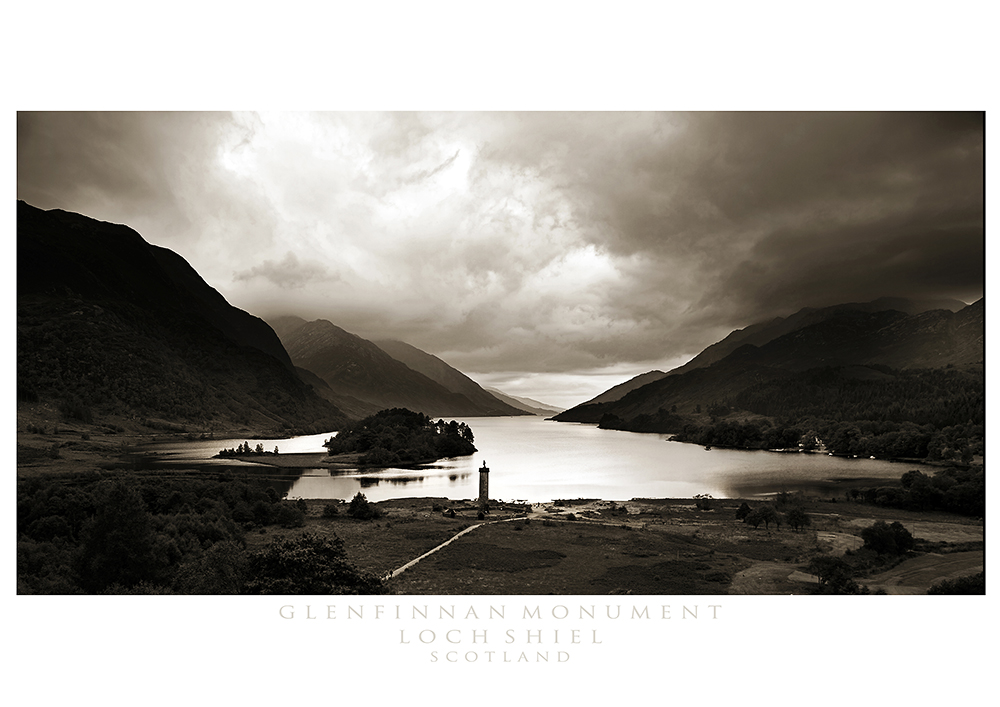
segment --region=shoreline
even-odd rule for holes
[[[19,433],[17,478],[88,471],[99,473],[177,473],[185,471],[219,473],[228,470],[236,474],[249,474],[267,477],[272,481],[286,483],[309,470],[318,470],[319,474],[343,475],[397,483],[398,479],[438,473],[422,464],[388,467],[364,467],[357,464],[359,454],[342,454],[331,457],[326,451],[253,454],[222,458],[215,456],[198,459],[177,459],[172,453],[156,451],[156,447],[166,441],[163,436],[86,435],[68,430],[58,434]],[[755,483],[751,477],[722,491],[711,491],[716,499],[770,499],[783,491],[821,498],[844,498],[845,492],[855,488],[898,487],[900,477],[886,478],[865,475],[859,468],[857,475],[841,477],[833,476],[799,481],[787,479],[778,483]],[[915,460],[889,460],[897,463],[910,464],[930,471],[947,465]],[[535,503],[551,503],[555,498],[511,495],[510,500],[530,500]],[[376,493],[374,501],[413,498],[400,486],[397,494],[382,498]],[[606,501],[618,503],[635,500],[635,495],[608,495]],[[668,493],[654,497],[690,501],[691,497]],[[475,491],[455,489],[455,497],[473,495]],[[173,442],[184,442],[184,435],[166,435]],[[817,451],[805,451],[815,456],[829,456]],[[353,495],[353,491],[335,497],[346,499]],[[319,493],[310,493],[309,498],[323,499]],[[360,491],[370,494],[363,482]]]

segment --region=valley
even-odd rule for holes
[[[738,330],[679,368],[636,376],[567,411],[483,387],[439,358],[397,339],[369,341],[326,320],[286,316],[263,320],[230,305],[177,254],[149,244],[130,228],[60,211],[43,211],[18,203],[17,474],[19,490],[19,591],[209,591],[211,586],[257,592],[291,584],[236,577],[248,566],[294,545],[302,531],[319,537],[314,549],[350,563],[359,586],[395,593],[690,593],[694,594],[925,593],[936,581],[966,579],[982,569],[985,437],[984,299],[968,305],[952,300],[916,301],[892,298],[801,312]],[[106,498],[129,506],[145,544],[124,575],[97,542]],[[503,474],[495,478],[505,497],[483,523],[403,572],[395,571],[480,521],[465,493],[475,483],[473,430],[478,424],[476,443]],[[163,446],[268,439],[267,454],[208,455],[173,462]],[[282,440],[344,431],[333,452],[270,453]],[[878,522],[902,525],[909,546],[892,557],[867,547]],[[233,577],[227,585],[200,584],[191,573],[213,561]],[[372,493],[372,518],[361,521],[343,512],[347,499]],[[410,423],[382,428],[383,416],[415,420],[427,436],[411,436]],[[752,457],[754,449],[802,453]],[[422,494],[425,489],[447,489],[447,498]],[[917,466],[904,475],[890,460]],[[210,494],[199,501],[186,487]]]

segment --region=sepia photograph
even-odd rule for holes
[[[289,4],[266,16],[230,3],[183,3],[139,16],[112,3],[17,8],[8,47],[11,207],[9,376],[12,483],[8,595],[15,701],[99,700],[105,704],[457,701],[487,704],[652,700],[759,705],[795,696],[825,705],[884,700],[924,705],[980,700],[989,666],[977,635],[993,628],[986,587],[986,282],[990,273],[986,165],[988,33],[972,2],[933,13],[896,4],[805,8],[784,2],[696,7],[640,2],[584,8],[566,3]]]
[[[984,114],[957,112],[575,112],[385,113],[19,112],[18,127],[18,591],[23,593],[340,594],[920,594],[985,592]]]

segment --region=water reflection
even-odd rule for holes
[[[488,460],[490,496],[497,499],[524,499],[536,502],[574,498],[598,498],[621,501],[633,498],[687,498],[706,493],[718,497],[744,497],[800,490],[827,496],[842,496],[845,487],[864,478],[872,485],[898,480],[904,472],[922,465],[863,459],[847,459],[816,454],[781,454],[715,449],[666,441],[666,436],[602,430],[592,426],[550,422],[537,417],[517,418],[474,418],[467,421],[475,432],[478,454],[443,460],[414,469],[280,469],[254,464],[225,465],[236,473],[260,477],[290,498],[350,499],[361,489],[371,501],[411,496],[469,499],[478,497],[479,466]],[[185,466],[219,470],[204,458],[216,453],[221,445],[234,446],[225,440],[214,440],[209,447],[204,442],[174,443],[167,450],[172,460],[201,459]],[[330,434],[276,442],[282,450],[299,448],[314,452]]]
[[[387,478],[371,477],[357,477],[362,488],[369,488],[384,483],[392,485],[404,485],[414,483],[423,483],[424,477],[420,476],[418,477],[391,477]]]

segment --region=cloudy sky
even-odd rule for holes
[[[950,297],[970,302],[984,294],[984,125],[982,116],[950,113],[628,113],[624,112],[436,113],[57,113],[17,114],[17,197],[43,209],[61,208],[133,227],[149,242],[180,252],[230,303],[265,318],[283,314],[322,318],[369,339],[396,338],[439,356],[483,384],[569,407],[641,372],[678,366],[734,329],[797,309],[887,296]]]

